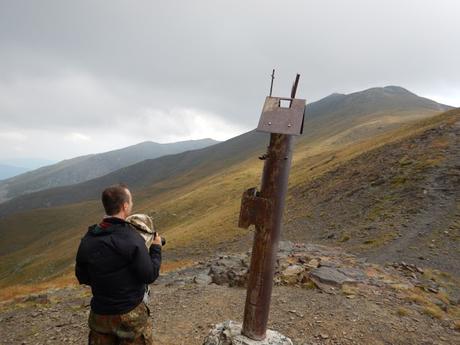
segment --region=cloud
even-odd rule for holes
[[[80,133],[74,132],[72,133],[71,133],[65,137],[66,139],[71,141],[74,142],[84,142],[91,141],[91,138],[88,136]]]
[[[18,132],[11,131],[7,132],[0,132],[0,139],[10,141],[15,141],[15,142],[19,141],[23,141],[27,139],[27,136],[22,133]]]
[[[18,78],[13,81],[0,83],[0,112],[4,125],[16,126],[31,129],[43,128],[80,127],[102,126],[108,122],[110,116],[118,116],[121,111],[126,110],[112,92],[106,88],[104,83],[86,74],[74,72],[48,78],[44,77],[31,79]]]
[[[142,108],[135,117],[139,121],[125,121],[123,125],[125,133],[142,138],[157,138],[159,142],[172,142],[172,141],[197,139],[211,137],[218,140],[225,140],[241,133],[247,129],[237,124],[225,120],[225,117],[201,110],[188,108],[157,109],[153,108]]]
[[[459,102],[457,92],[460,88],[460,71],[457,67],[460,54],[460,28],[457,24],[460,3],[446,0],[432,1],[424,0],[386,1],[384,7],[365,0],[285,1],[227,1],[197,0],[192,2],[173,0],[165,2],[142,0],[131,2],[115,0],[109,2],[48,0],[39,1],[0,1],[0,131],[27,133],[27,139],[22,142],[24,154],[33,155],[40,140],[60,142],[59,157],[88,153],[135,143],[139,140],[169,141],[205,136],[224,139],[255,127],[269,86],[271,69],[277,68],[274,95],[288,95],[295,73],[302,74],[298,94],[311,102],[334,92],[347,93],[374,86],[401,85],[417,93],[448,102]],[[67,140],[62,133],[79,133],[89,137],[91,141]],[[53,146],[46,144],[38,156],[52,156],[57,154]]]

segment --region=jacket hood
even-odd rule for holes
[[[124,225],[116,224],[114,224],[108,227],[104,227],[99,224],[94,224],[88,228],[88,233],[93,236],[104,236],[108,235],[113,234],[116,230],[124,227]]]
[[[108,235],[113,233],[117,228],[126,226],[127,222],[123,220],[118,218],[113,217],[113,218],[108,217],[103,219],[102,223],[92,225],[88,227],[88,232],[90,235],[97,236],[103,236]]]
[[[107,235],[113,232],[113,229],[110,229],[113,227],[103,228],[98,224],[95,224],[88,227],[88,233],[94,236],[102,236]]]

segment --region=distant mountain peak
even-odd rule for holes
[[[346,94],[344,94],[335,92],[325,97],[324,99],[335,99],[342,98],[346,96]]]
[[[218,143],[220,142],[211,138],[203,138],[201,139],[197,139],[183,140],[175,142],[171,142],[161,143],[154,141],[148,140],[140,142],[131,146],[136,147],[134,146],[147,145],[176,145],[180,144],[197,143]]]
[[[387,86],[383,87],[383,90],[388,91],[400,93],[406,93],[413,94],[413,93],[406,89],[400,86],[392,85]]]
[[[354,95],[365,94],[363,95],[370,94],[379,94],[386,95],[390,94],[397,95],[395,94],[404,95],[413,95],[415,94],[406,89],[400,86],[392,85],[387,85],[389,86],[379,87],[374,87],[366,89],[361,91],[353,92],[347,95]]]
[[[310,117],[327,114],[330,116],[355,116],[377,112],[392,111],[410,111],[421,110],[444,111],[450,109],[450,107],[426,98],[421,97],[406,89],[400,86],[394,85],[389,85],[382,87],[375,87],[347,94],[333,93],[326,97],[307,105],[307,112]]]

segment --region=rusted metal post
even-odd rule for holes
[[[263,340],[266,334],[276,258],[281,230],[283,214],[293,147],[293,135],[298,135],[302,133],[305,104],[305,100],[295,99],[298,82],[300,76],[297,74],[291,93],[291,98],[267,97],[259,124],[258,130],[271,133],[267,153],[260,158],[265,160],[260,193],[254,187],[247,190],[243,195],[240,214],[239,226],[245,228],[255,224],[255,233],[250,267],[242,333],[249,338],[256,340]],[[286,101],[289,106],[283,107],[281,101]]]

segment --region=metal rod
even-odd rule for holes
[[[291,90],[291,98],[295,98],[295,97],[297,90],[298,83],[300,78],[300,74],[296,74],[296,77]]]
[[[269,96],[271,97],[272,95],[273,86],[275,75],[275,69],[273,69],[271,77],[271,83]]]
[[[270,140],[264,165],[260,193],[259,197],[270,201],[271,207],[266,209],[261,221],[255,223],[255,232],[249,274],[242,334],[254,340],[265,340],[269,313],[275,265],[282,225],[282,219],[288,185],[288,180],[292,157],[293,139],[291,135],[271,133]],[[291,98],[295,98],[298,83],[300,75],[297,74],[291,93]]]

